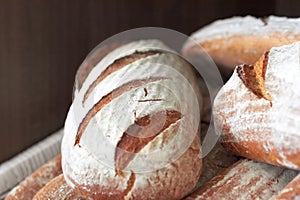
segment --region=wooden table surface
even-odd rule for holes
[[[63,126],[67,111],[71,101],[71,94],[76,70],[90,50],[100,42],[116,33],[133,28],[147,26],[156,26],[174,29],[183,33],[188,34],[209,23],[216,19],[239,15],[251,14],[257,16],[266,16],[272,14],[292,16],[300,16],[300,2],[296,0],[215,0],[163,0],[144,1],[138,0],[123,1],[111,0],[27,0],[0,0],[0,128],[0,163],[35,143]]]

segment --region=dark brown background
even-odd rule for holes
[[[63,126],[67,111],[71,101],[72,88],[75,74],[77,68],[91,49],[104,39],[127,29],[146,26],[156,26],[170,28],[188,34],[209,23],[216,19],[239,15],[251,14],[257,16],[266,16],[272,14],[292,16],[300,16],[300,2],[296,0],[254,0],[250,1],[242,0],[192,0],[188,1],[160,0],[149,1],[133,0],[128,1],[74,0],[0,0],[0,131],[0,163],[33,144]]]

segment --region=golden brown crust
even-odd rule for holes
[[[6,200],[12,200],[16,199],[21,200],[32,199],[32,198],[36,193],[38,191],[52,179],[62,173],[61,162],[61,155],[59,155],[48,162],[38,169],[31,175],[29,176],[17,186],[7,195]]]
[[[40,190],[39,190],[33,198],[33,200],[46,200],[44,199],[53,200],[84,200],[86,199],[76,194],[72,188],[66,183],[64,178],[62,174],[53,179],[46,185]]]
[[[263,53],[269,50],[273,47],[289,44],[300,40],[300,35],[295,34],[291,33],[281,33],[277,32],[272,34],[268,34],[267,32],[265,36],[249,34],[250,35],[236,35],[219,39],[216,39],[208,41],[204,41],[199,44],[213,59],[216,63],[221,65],[232,70],[238,65],[247,63],[248,64],[254,64],[260,57]],[[184,54],[202,54],[202,53],[197,46],[194,46],[185,50]]]
[[[279,194],[276,198],[276,200],[296,200],[300,199],[300,173],[296,178],[291,181]]]
[[[263,145],[258,145],[258,141],[236,141],[231,134],[225,134],[227,135],[222,135],[222,144],[224,148],[236,155],[251,159],[262,162],[269,163],[279,166],[281,166],[284,161],[279,155],[283,152],[288,152],[283,149],[281,151],[277,149],[276,145],[270,142],[269,144],[269,148],[271,148],[273,152],[268,152],[264,149]],[[295,153],[290,153],[286,155],[285,159],[291,162],[296,166],[300,166],[299,153],[297,152],[293,152]],[[250,131],[248,132],[244,132],[240,134],[254,134],[252,133],[254,132]]]

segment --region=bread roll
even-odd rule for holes
[[[6,197],[5,200],[31,200],[36,193],[45,185],[52,179],[62,173],[61,162],[61,157],[60,155],[56,157],[49,161],[38,169],[31,175],[29,176],[17,186],[13,189],[10,192]]]
[[[300,174],[298,174],[298,176],[291,181],[279,194],[275,199],[278,200],[299,200],[300,198]]]
[[[269,163],[294,169],[300,169],[300,105],[300,81],[299,77],[300,73],[300,41],[289,45],[272,48],[269,53],[265,53],[255,65],[241,65],[236,68],[232,76],[220,91],[215,99],[213,113],[216,132],[221,135],[222,145],[237,155],[255,160]]]
[[[116,49],[103,58],[90,73],[83,83],[82,87],[71,106],[65,124],[65,132],[62,144],[62,163],[65,180],[80,195],[97,199],[180,199],[193,189],[201,173],[200,140],[197,133],[200,120],[200,110],[202,103],[198,89],[196,76],[191,66],[160,42],[155,40],[133,42]]]
[[[234,164],[220,175],[216,177],[211,181],[199,189],[194,193],[185,199],[188,200],[197,200],[224,199],[247,200],[260,199],[271,199],[275,197],[278,193],[281,190],[296,176],[297,172],[295,171],[273,166],[271,165],[256,162],[251,160],[243,159]]]
[[[211,56],[216,63],[228,69],[233,70],[237,64],[254,64],[264,52],[273,47],[289,44],[300,40],[300,18],[295,19],[291,18],[271,16],[267,18],[261,19],[250,16],[244,17],[235,17],[216,21],[202,28],[191,35],[191,40],[186,43],[183,49],[183,55],[192,54],[202,54],[204,50]],[[198,43],[202,48],[197,45]]]
[[[33,198],[33,200],[79,200],[88,200],[76,194],[75,194],[71,187],[66,183],[62,174],[56,177],[52,180],[40,190],[37,193]]]

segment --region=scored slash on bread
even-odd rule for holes
[[[263,56],[254,66],[258,66],[247,73],[239,74],[239,67],[237,67],[231,78],[222,88],[215,99],[213,113],[216,132],[221,135],[222,145],[237,155],[249,158],[255,160],[286,167],[293,169],[300,169],[300,109],[300,82],[299,78],[300,72],[300,41],[289,45],[272,48],[267,57]],[[257,76],[257,70],[261,74],[260,70],[266,68],[265,77]],[[262,62],[266,57],[268,60],[266,67],[260,66],[267,62]],[[247,69],[247,66],[242,66]]]
[[[297,174],[297,172],[292,170],[282,168],[263,163],[261,163],[246,159],[244,159],[237,162],[230,167],[225,171],[200,188],[188,197],[185,200],[223,199],[241,199],[245,200],[260,199],[271,199],[275,197]]]
[[[82,86],[83,83],[88,75],[91,71],[102,58],[106,56],[109,52],[126,43],[124,42],[118,42],[100,46],[95,48],[87,57],[83,62],[78,69],[75,77],[75,81],[73,94],[74,96],[77,95]]]
[[[62,173],[61,162],[61,155],[58,156],[49,161],[38,169],[31,175],[29,176],[13,189],[10,192],[6,197],[5,200],[31,200],[36,193],[50,181],[55,177]]]
[[[265,86],[265,75],[267,68],[268,60],[268,56],[269,52],[267,52],[253,65],[249,65],[245,64],[237,67],[236,70],[238,75],[243,82],[245,86],[260,98],[263,98],[271,102],[272,100],[271,96],[270,95],[266,93]]]
[[[291,18],[271,16],[270,17],[261,19],[250,16],[244,17],[234,17],[216,21],[202,28],[191,35],[191,39],[185,44],[182,51],[184,55],[193,54],[202,54],[204,50],[211,56],[216,63],[228,69],[233,70],[236,65],[245,64],[254,64],[265,51],[267,51],[273,47],[289,44],[300,40],[300,18]],[[200,49],[198,45],[202,46]]]

